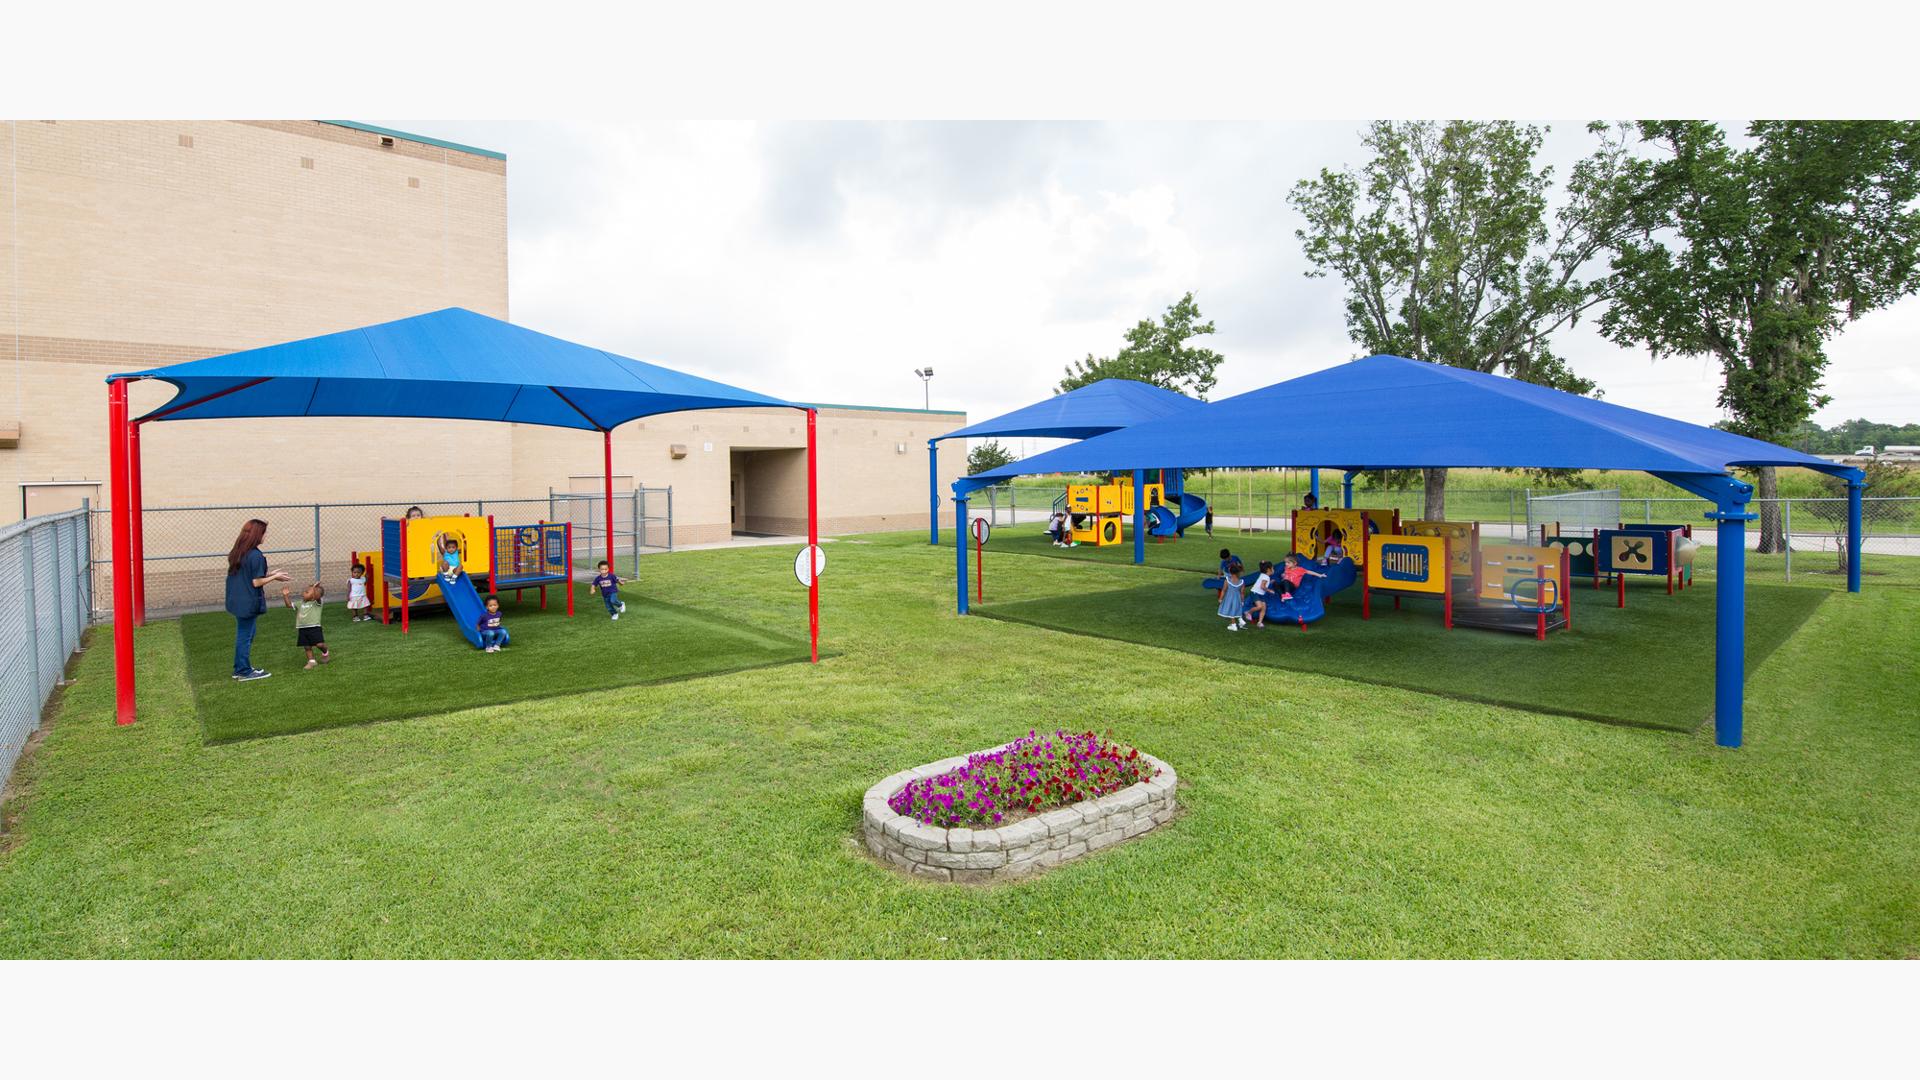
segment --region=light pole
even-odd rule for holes
[[[929,366],[923,369],[916,368],[914,374],[923,380],[923,409],[930,409],[930,391],[929,382],[934,374],[934,369]]]

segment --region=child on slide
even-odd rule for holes
[[[461,557],[458,538],[450,536],[444,540],[442,556],[442,575],[451,582],[456,579],[462,574]]]
[[[487,600],[485,612],[478,618],[476,628],[479,634],[483,651],[487,653],[497,653],[510,642],[510,637],[504,626],[498,598],[490,596]]]
[[[1245,625],[1242,615],[1244,582],[1242,576],[1243,568],[1241,563],[1234,559],[1224,569],[1224,577],[1217,614],[1229,620],[1227,627],[1228,631],[1237,631]]]
[[[1307,576],[1326,578],[1324,573],[1307,568],[1299,553],[1290,553],[1285,560],[1285,568],[1280,575],[1282,598],[1290,598]]]

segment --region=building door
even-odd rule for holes
[[[98,483],[73,482],[69,483],[31,483],[21,485],[22,497],[21,505],[23,517],[27,518],[77,509],[87,500],[96,508],[102,507]]]

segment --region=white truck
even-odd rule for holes
[[[1870,444],[1855,451],[1854,457],[1885,462],[1898,462],[1907,463],[1920,462],[1920,445],[1887,445],[1877,449]]]

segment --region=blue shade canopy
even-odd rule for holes
[[[1014,411],[941,435],[938,439],[999,436],[1082,439],[1185,412],[1202,404],[1191,397],[1145,383],[1124,379],[1104,379]]]
[[[677,411],[739,407],[802,407],[790,402],[545,335],[461,308],[450,308],[391,322],[149,370],[116,375],[109,379],[156,379],[174,385],[181,392],[142,420],[317,416],[434,418],[493,421],[604,431],[636,418]]]
[[[963,492],[1017,475],[1164,468],[1311,466],[1362,469],[1429,467],[1522,467],[1645,471],[1669,478],[1724,474],[1730,466],[1798,466],[1840,475],[1854,474],[1854,469],[1769,443],[1503,377],[1387,355],[1375,355],[1047,452],[959,481],[955,490]]]

